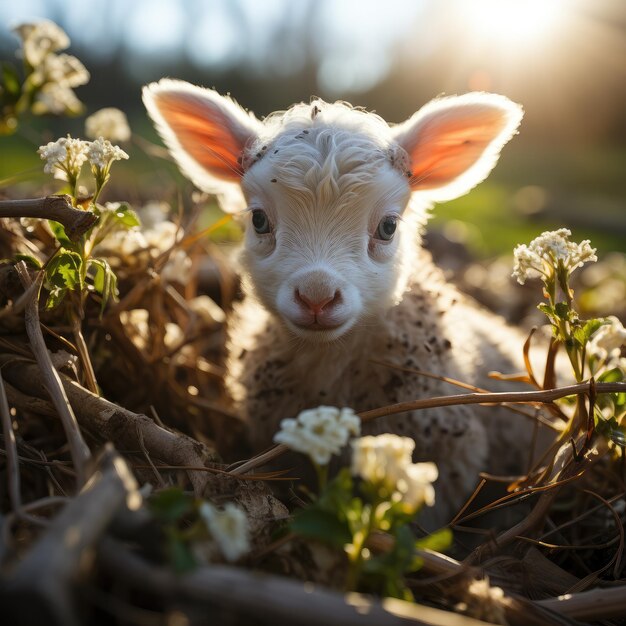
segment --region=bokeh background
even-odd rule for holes
[[[524,105],[526,112],[520,134],[505,149],[500,163],[490,178],[464,198],[436,207],[434,224],[451,244],[460,243],[478,258],[509,252],[515,243],[526,241],[547,228],[568,225],[578,240],[588,236],[601,253],[626,250],[626,2],[622,0],[136,0],[25,0],[0,3],[0,53],[3,60],[14,60],[18,40],[9,29],[18,22],[43,17],[54,20],[67,31],[73,43],[69,51],[81,59],[93,75],[90,82],[76,91],[90,113],[104,106],[118,106],[128,113],[135,136],[157,142],[139,99],[141,85],[168,75],[225,91],[260,116],[315,95],[331,100],[343,99],[377,112],[391,122],[402,121],[433,96],[479,90],[499,92]],[[52,139],[67,132],[82,135],[82,119],[35,119],[35,127],[24,124],[13,138],[2,138],[0,176],[43,177],[33,146],[39,145],[42,131]],[[151,160],[134,156],[125,167],[129,195],[168,194],[163,177],[150,177]]]

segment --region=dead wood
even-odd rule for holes
[[[0,218],[19,218],[24,217],[53,220],[62,224],[68,237],[72,241],[76,241],[95,224],[98,218],[94,213],[73,208],[70,195],[53,195],[40,198],[12,200],[0,200]]]
[[[31,294],[26,304],[25,315],[25,325],[33,353],[38,364],[43,384],[61,420],[68,442],[77,477],[78,487],[82,487],[86,479],[86,464],[91,460],[91,452],[84,440],[71,405],[65,392],[58,373],[53,365],[41,330],[38,307],[39,301],[39,291],[35,289]],[[27,290],[31,287],[32,283],[24,262],[22,261],[15,266],[23,286]],[[37,282],[42,279],[44,274],[40,274]]]
[[[228,623],[247,624],[252,620],[257,624],[270,624],[274,626],[297,623],[303,626],[318,626],[323,623],[329,626],[389,626],[412,625],[449,626],[484,626],[486,622],[426,606],[388,598],[381,601],[358,593],[344,594],[311,584],[225,565],[201,567],[188,574],[177,576],[167,569],[154,566],[126,550],[114,540],[104,539],[98,555],[103,567],[130,587],[154,594],[173,605],[191,604],[212,612],[217,609],[232,619]]]
[[[77,626],[81,622],[76,613],[77,606],[73,597],[73,587],[83,573],[96,544],[117,513],[125,507],[137,508],[142,504],[136,483],[124,460],[111,448],[107,448],[85,488],[78,496],[68,502],[61,512],[53,519],[48,528],[28,552],[5,577],[0,595],[5,623],[20,626],[39,624],[47,624],[51,626]]]

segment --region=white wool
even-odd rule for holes
[[[226,385],[238,410],[249,422],[251,443],[257,451],[269,446],[282,420],[319,405],[350,407],[358,412],[408,400],[459,393],[459,389],[441,381],[373,363],[373,359],[490,388],[498,388],[486,375],[489,370],[519,371],[523,337],[449,285],[421,246],[421,232],[433,199],[463,193],[485,178],[495,163],[500,149],[516,130],[522,109],[499,95],[473,94],[436,101],[401,125],[391,128],[382,118],[342,103],[328,104],[318,100],[271,115],[261,123],[253,140],[241,144],[243,174],[240,183],[249,211],[242,215],[247,229],[241,257],[244,296],[230,318]],[[479,471],[522,472],[533,428],[530,420],[498,408],[473,405],[412,412],[373,421],[363,426],[366,434],[390,432],[415,439],[414,461],[434,461],[440,470],[433,524],[443,523],[476,485]],[[308,326],[306,302],[327,302],[328,326],[321,330]],[[415,174],[423,163],[415,163],[415,155],[438,171],[439,187],[429,190]],[[388,216],[398,217],[397,232],[391,241],[381,241],[376,228]],[[253,211],[263,211],[269,221],[269,232],[257,234],[252,224]],[[181,145],[171,134],[166,118],[155,116],[168,142],[180,153]],[[240,126],[241,113],[226,119],[235,138],[251,125]],[[158,108],[150,95],[161,89],[158,85],[145,95],[151,113]],[[187,173],[197,181],[197,164]],[[211,91],[207,107],[217,98]],[[176,155],[183,167],[188,158]]]

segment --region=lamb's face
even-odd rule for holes
[[[421,194],[423,202],[448,200],[464,194],[486,177],[496,163],[501,148],[514,134],[522,116],[522,108],[501,95],[477,93],[431,101],[405,122],[391,127],[380,118],[343,104],[298,104],[261,122],[227,97],[210,90],[167,79],[144,88],[144,103],[182,171],[202,189],[222,196],[224,209],[236,213],[247,204],[244,258],[248,288],[254,290],[264,305],[298,336],[313,341],[334,341],[359,323],[366,324],[389,307],[403,289],[421,217],[413,210],[405,210],[411,193]]]
[[[248,170],[241,181],[247,202],[245,243],[243,261],[249,277],[247,282],[267,309],[282,320],[288,329],[302,339],[320,342],[336,340],[360,322],[364,324],[385,311],[394,302],[401,281],[399,267],[404,247],[415,239],[411,233],[403,233],[402,215],[410,197],[410,189],[406,175],[392,165],[390,150],[381,145],[381,138],[355,133],[354,130],[313,123],[304,128],[286,130],[265,146],[258,146],[260,157]]]

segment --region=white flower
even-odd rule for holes
[[[412,463],[412,454],[415,444],[412,439],[391,434],[363,437],[353,442],[352,473],[373,484],[382,486],[394,496],[402,500],[411,510],[416,510],[424,504],[430,506],[434,505],[435,493],[432,484],[438,477],[437,467],[432,463]]]
[[[90,116],[85,121],[85,131],[87,136],[94,139],[100,137],[113,141],[129,141],[131,133],[127,118],[124,112],[117,108],[111,107],[101,109]]]
[[[176,244],[178,228],[174,223],[168,220],[165,220],[156,224],[151,228],[144,231],[144,236],[148,247],[153,248],[157,254],[170,249]]]
[[[619,319],[615,316],[610,316],[606,318],[609,323],[599,327],[593,335],[587,346],[588,353],[602,360],[611,359],[617,361],[620,356],[622,347],[626,345],[626,330]]]
[[[167,221],[167,217],[170,211],[170,206],[165,202],[152,201],[143,206],[137,211],[145,228],[150,229],[154,228],[158,224]]]
[[[71,44],[68,35],[57,25],[49,20],[42,20],[37,22],[27,23],[20,24],[12,29],[22,40],[23,44],[24,57],[31,66],[36,66],[40,64],[46,56],[52,52],[65,49]]]
[[[88,144],[87,157],[93,168],[104,170],[115,160],[120,160],[129,158],[127,153],[117,146],[113,144],[108,140],[101,137]]]
[[[317,465],[324,465],[328,464],[333,454],[338,454],[348,441],[350,436],[357,436],[360,432],[360,420],[350,408],[339,409],[334,407],[320,406],[320,407],[303,411],[294,419],[283,419],[280,425],[280,430],[274,437],[275,443],[283,443],[293,450],[307,454]]]
[[[44,85],[41,89],[37,91],[32,108],[33,113],[37,115],[49,114],[60,115],[67,113],[77,114],[82,111],[82,104],[71,88],[54,83],[49,83]]]
[[[61,87],[70,88],[86,84],[90,78],[90,74],[80,60],[72,55],[64,54],[48,54],[43,61],[33,74],[33,80],[38,84],[51,83],[56,84]]]
[[[435,463],[419,463],[406,466],[405,475],[398,483],[398,490],[402,495],[402,499],[411,509],[417,509],[424,505],[433,506],[435,499],[435,491],[432,483],[435,482],[438,476],[438,471]]]
[[[487,577],[481,580],[473,580],[468,586],[463,596],[464,601],[457,604],[455,608],[459,611],[477,619],[494,624],[507,624],[504,599],[505,598],[503,590],[499,587],[491,586]]]
[[[56,177],[59,172],[63,174],[63,178],[67,180],[68,176],[74,179],[78,177],[83,164],[87,158],[88,143],[67,135],[67,137],[60,138],[54,142],[50,142],[44,146],[39,146],[38,153],[42,160],[46,161],[44,168],[45,173],[54,173]]]
[[[248,522],[245,512],[238,506],[228,502],[221,511],[217,509],[206,501],[199,507],[199,512],[208,529],[218,545],[225,559],[230,562],[234,562],[250,550]]]
[[[183,249],[176,250],[170,255],[168,260],[161,272],[161,277],[164,282],[176,282],[181,284],[185,284],[189,281],[192,264],[191,260]]]
[[[567,229],[563,228],[556,231],[546,231],[532,241],[529,245],[521,244],[516,247],[514,251],[515,266],[512,274],[520,284],[524,284],[527,279],[543,275],[549,276],[560,261],[570,273],[587,262],[596,261],[595,249],[590,247],[590,240],[585,240],[578,244],[568,240],[572,233]]]

